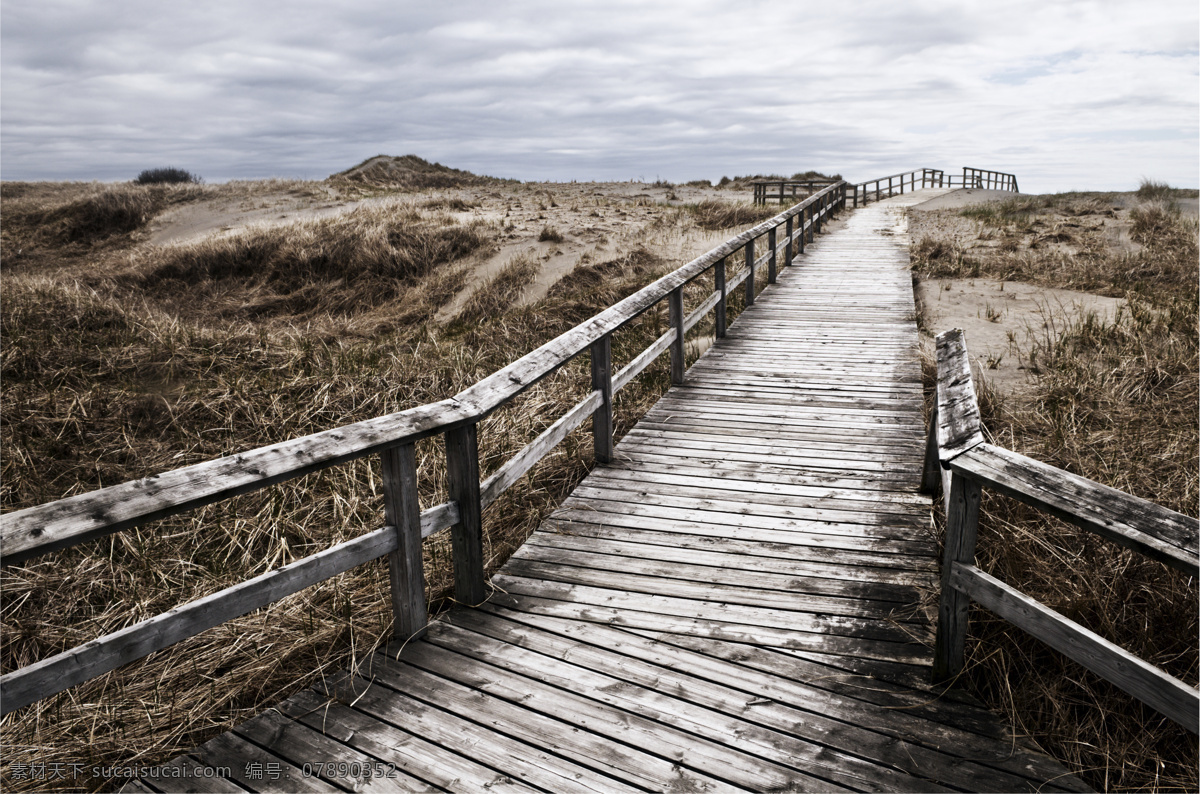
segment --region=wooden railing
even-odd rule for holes
[[[794,202],[832,184],[836,184],[839,180],[822,179],[822,180],[813,179],[811,180],[789,180],[759,181],[753,183],[754,193],[754,203],[758,205],[765,205],[769,201],[777,199],[781,206],[789,199]],[[804,190],[804,196],[799,196],[800,190]]]
[[[1200,692],[975,567],[974,562],[981,489],[983,485],[1194,576],[1200,573],[1198,550],[1200,521],[985,442],[963,334],[955,329],[937,336],[937,393],[927,446],[921,490],[932,494],[940,484],[945,501],[946,531],[933,675],[938,683],[958,676],[963,669],[969,600],[973,600],[1195,733],[1200,733]]]
[[[962,176],[947,173],[938,169],[924,168],[850,185],[852,206],[866,205],[870,201],[876,201],[905,192],[906,186],[909,191],[927,187],[954,187],[983,188],[1018,191],[1017,182],[1015,175],[964,166]]]
[[[986,189],[1004,190],[1019,192],[1015,175],[1007,173],[983,169],[964,167],[961,179],[961,186]]]
[[[395,635],[406,638],[423,633],[427,620],[421,547],[423,538],[450,527],[455,601],[469,605],[481,604],[486,595],[482,541],[482,511],[586,419],[592,418],[595,460],[608,463],[613,455],[612,396],[668,349],[672,384],[682,383],[685,370],[684,334],[713,311],[716,338],[726,335],[726,298],[744,281],[745,305],[754,303],[758,270],[766,265],[768,284],[775,283],[780,254],[785,268],[835,211],[845,207],[846,183],[839,182],[702,255],[449,399],[0,516],[0,563],[8,565],[375,453],[381,456],[385,527],[0,677],[0,713],[8,713],[380,557],[388,556]],[[591,393],[481,484],[476,427],[481,420],[585,351],[591,358]],[[670,329],[617,373],[611,372],[610,335],[665,299],[668,304]],[[439,434],[444,436],[448,473],[448,502],[421,512],[418,501],[415,442]],[[715,290],[691,313],[684,315],[683,288],[711,270]],[[726,260],[741,253],[744,266],[727,279]],[[766,251],[756,257],[756,241],[766,236]]]

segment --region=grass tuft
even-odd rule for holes
[[[201,177],[185,170],[172,167],[145,169],[132,181],[136,184],[142,185],[155,184],[198,184],[203,181]]]
[[[714,200],[706,200],[686,207],[694,217],[697,224],[702,228],[713,231],[722,230],[744,225],[758,223],[768,219],[779,213],[779,207],[755,205],[747,203],[736,203]]]

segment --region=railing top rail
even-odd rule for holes
[[[923,168],[918,168],[907,171],[891,175],[887,175],[857,183],[850,183],[852,186],[861,187],[869,184],[873,184],[880,181],[918,173],[931,172],[941,172],[941,169]]]
[[[818,184],[833,185],[845,180],[840,180],[827,178],[793,179],[761,180],[754,181],[750,184],[757,185],[801,184]]]
[[[1015,174],[990,169],[986,169],[964,166],[964,170],[973,172],[994,174],[1002,176],[1007,176],[1015,178]]]
[[[839,180],[784,211],[725,242],[448,399],[186,467],[13,512],[0,516],[0,562],[11,564],[51,551],[218,501],[478,421],[577,356],[716,264],[838,189]]]

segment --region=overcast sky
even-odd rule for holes
[[[4,179],[125,180],[147,167],[176,166],[201,174],[207,181],[270,176],[322,178],[375,154],[412,154],[476,172],[525,180],[652,179],[684,180],[760,172],[835,171],[854,181],[924,166],[957,170],[965,165],[1015,172],[1025,192],[1134,188],[1143,175],[1186,187],[1200,186],[1200,22],[1196,0],[940,2],[495,2],[337,2],[0,0],[0,175]]]

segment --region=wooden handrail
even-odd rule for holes
[[[974,567],[974,560],[981,487],[989,487],[1189,574],[1200,575],[1200,521],[984,441],[963,332],[956,329],[937,336],[937,392],[926,451],[922,490],[930,494],[941,484],[946,509],[946,533],[933,674],[935,683],[955,678],[964,668],[967,610],[972,598],[1004,619],[1050,645],[1194,733],[1200,733],[1200,691],[1158,669]]]
[[[451,528],[456,601],[476,605],[485,597],[481,524],[481,512],[587,418],[592,417],[598,461],[612,453],[611,397],[664,352],[671,349],[673,383],[683,380],[683,335],[715,309],[717,336],[724,336],[726,298],[743,280],[751,303],[757,281],[750,277],[762,261],[772,265],[781,250],[787,265],[824,220],[846,204],[846,184],[839,181],[774,217],[734,237],[447,400],[372,419],[0,516],[0,562],[7,565],[371,454],[382,455],[386,527],[0,677],[0,712],[4,714],[97,676],[378,557],[388,555],[396,633],[408,638],[423,632],[426,618],[420,540],[436,531]],[[592,355],[592,392],[482,483],[479,479],[476,428],[480,420],[586,350]],[[611,373],[609,336],[666,297],[671,303],[672,327],[618,373]],[[414,442],[440,433],[445,436],[450,502],[418,513]],[[682,288],[712,268],[717,289],[690,314],[683,316]],[[726,259],[745,248],[747,265],[733,279],[725,280]],[[756,260],[753,241],[768,234],[768,251]]]
[[[882,177],[851,185],[853,206],[857,207],[860,199],[864,205],[871,200],[880,200],[898,193],[904,194],[906,184],[912,189],[916,189],[918,178],[922,187],[961,187],[984,188],[1018,191],[1017,180],[1014,174],[969,167],[964,167],[962,175],[948,175],[940,169],[924,168]],[[868,186],[874,186],[873,190]]]
[[[780,180],[766,180],[756,181],[752,183],[754,191],[754,204],[759,205],[765,205],[769,199],[777,199],[782,206],[786,198],[797,199],[799,188],[804,188],[807,192],[812,193],[820,186],[822,187],[838,183],[841,180],[833,179],[790,180],[782,179]]]

